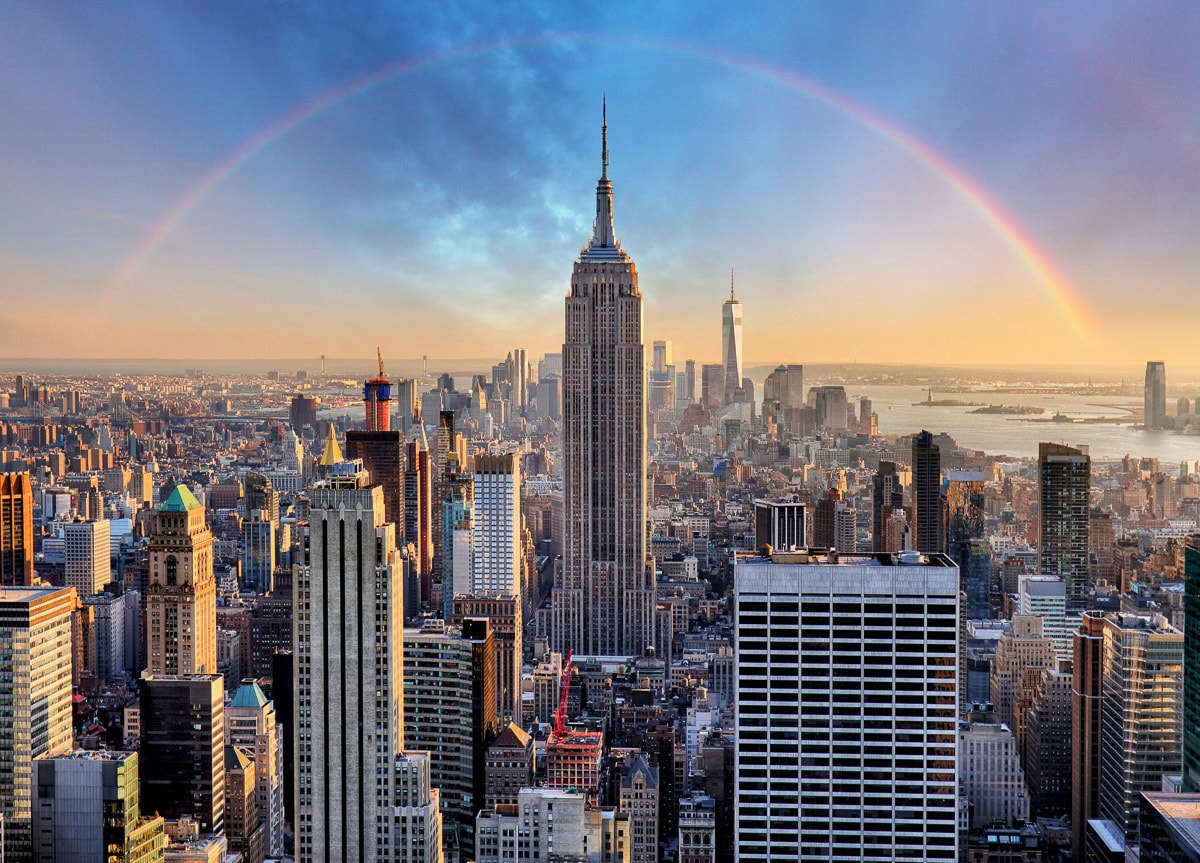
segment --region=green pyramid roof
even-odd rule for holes
[[[243,681],[236,691],[229,705],[233,708],[245,708],[260,709],[267,704],[268,700],[260,687],[253,680]]]
[[[189,489],[183,483],[177,484],[165,503],[161,507],[161,511],[176,512],[188,511],[202,508],[202,506]]]

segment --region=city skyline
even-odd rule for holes
[[[0,205],[9,218],[2,246],[7,353],[24,356],[207,355],[293,356],[319,343],[323,353],[347,355],[365,337],[389,356],[495,354],[522,342],[535,354],[554,350],[566,260],[586,233],[596,101],[607,90],[623,145],[613,153],[623,184],[621,219],[647,278],[646,332],[673,340],[678,356],[716,357],[726,271],[735,266],[745,313],[746,362],[933,362],[947,355],[978,364],[1012,359],[1013,332],[1028,362],[1187,362],[1186,351],[1158,334],[1162,311],[1186,316],[1200,309],[1192,293],[1196,108],[1189,95],[1200,15],[1103,4],[1084,22],[1065,8],[816,6],[754,11],[708,33],[672,9],[635,17],[611,10],[581,29],[578,11],[479,10],[467,20],[450,12],[384,9],[333,22],[320,8],[279,21],[261,10],[13,9],[1,40],[12,76],[12,109],[1,122],[7,178]],[[114,325],[178,318],[186,307],[188,339],[169,327],[145,327],[131,345],[106,338]],[[856,322],[852,340],[824,322],[855,307],[878,310]],[[86,308],[92,328],[53,325],[61,305]],[[937,328],[936,339],[898,339],[893,334],[921,325]],[[1008,326],[988,328],[999,295]],[[436,324],[418,329],[395,326],[414,317]],[[806,350],[794,355],[798,324]],[[1128,315],[1132,295],[1144,314]]]

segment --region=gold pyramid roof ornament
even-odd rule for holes
[[[326,444],[322,455],[319,461],[319,465],[323,467],[330,467],[344,460],[343,455],[337,440],[334,426],[331,422],[328,428],[328,434]]]

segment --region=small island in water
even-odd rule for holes
[[[1044,408],[1032,406],[1014,405],[998,405],[991,404],[975,409],[970,413],[980,414],[1021,415],[1039,415],[1045,412]]]

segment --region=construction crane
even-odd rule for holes
[[[572,651],[568,649],[564,663],[559,706],[555,713],[553,732],[554,736],[561,740],[564,734],[570,685],[570,680],[572,656]]]
[[[378,361],[379,379],[385,379],[384,365],[381,354],[381,348],[377,346],[377,355]]]

